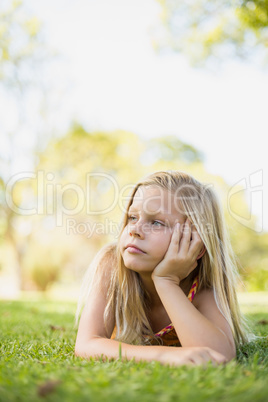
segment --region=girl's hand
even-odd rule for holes
[[[206,366],[210,362],[214,365],[224,364],[228,361],[225,356],[220,353],[215,351],[208,347],[181,347],[179,348],[171,348],[171,350],[160,351],[160,353],[157,358],[158,361],[163,364],[167,364],[175,366],[188,365],[199,365]]]
[[[197,259],[203,246],[203,243],[197,231],[194,227],[191,230],[191,222],[187,219],[184,225],[176,224],[174,229],[168,249],[163,259],[155,268],[152,274],[152,279],[163,278],[174,281],[178,284],[192,272],[197,266]]]

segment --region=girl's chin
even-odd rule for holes
[[[154,269],[158,264],[161,260],[160,258],[160,261],[145,261],[141,259],[139,254],[130,254],[126,255],[126,254],[122,256],[125,267],[129,269],[133,270],[137,272],[143,272],[152,273]]]
[[[144,273],[151,274],[153,272],[154,268],[155,267],[150,267],[136,264],[134,263],[128,262],[124,262],[125,267],[130,270],[134,271],[141,274]]]

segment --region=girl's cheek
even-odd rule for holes
[[[170,245],[172,235],[169,233],[168,232],[163,240],[162,245],[163,243],[163,247],[165,251],[165,253],[166,253]]]
[[[122,254],[123,249],[127,234],[127,226],[126,226],[123,231],[120,238],[119,239],[119,245],[120,251]]]

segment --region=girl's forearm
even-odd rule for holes
[[[78,356],[87,358],[92,357],[96,358],[99,357],[104,356],[110,359],[118,359],[121,355],[122,359],[132,360],[130,359],[135,358],[135,361],[139,361],[144,360],[149,362],[155,360],[159,360],[161,352],[167,351],[170,349],[165,346],[142,346],[126,344],[127,343],[120,343],[117,341],[111,339],[100,337],[93,337],[88,342],[81,345],[76,345],[75,350],[75,355]],[[119,348],[120,344],[121,344],[121,354]]]
[[[234,358],[234,351],[226,335],[208,319],[196,309],[196,307],[191,303],[177,284],[169,280],[160,278],[156,278],[154,281],[155,286],[163,304],[175,328],[177,334],[183,347],[205,346],[213,349],[221,353],[226,356],[228,360]]]
[[[158,361],[162,364],[175,365],[175,366],[184,365],[205,365],[210,361],[217,364],[226,363],[226,358],[219,353],[209,348],[196,347],[192,348],[183,348],[181,347],[173,348],[165,346],[146,346],[130,345],[125,343],[121,343],[121,354],[119,351],[119,342],[111,339],[100,337],[93,337],[88,342],[78,345],[77,343],[75,350],[75,355],[86,358],[92,357],[95,358],[100,358],[103,360],[117,359],[121,356],[123,360],[130,360],[134,358],[136,362],[141,361],[145,361],[150,362],[154,360]]]

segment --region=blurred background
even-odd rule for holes
[[[0,246],[0,298],[16,298],[38,294],[61,299],[77,299],[83,275],[94,255],[103,244],[117,239],[122,212],[131,186],[143,176],[156,170],[180,169],[213,186],[220,196],[242,279],[238,291],[243,292],[268,291],[268,215],[264,207],[268,201],[267,176],[268,167],[267,148],[268,37],[268,0],[190,0],[186,2],[178,0],[23,0],[19,1],[1,0],[0,5]]]

